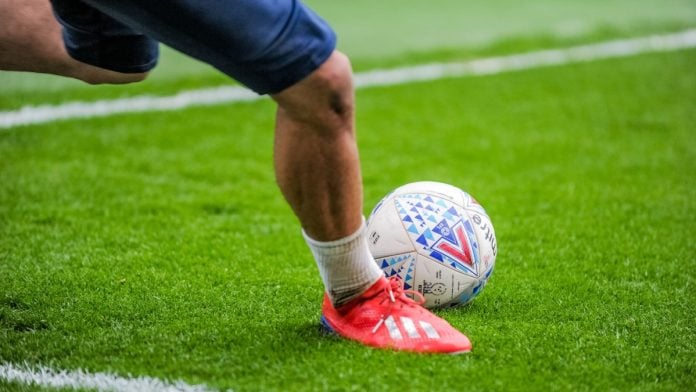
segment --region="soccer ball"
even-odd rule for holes
[[[396,275],[401,278],[405,289],[419,291],[426,299],[424,306],[428,308],[446,307],[466,304],[479,294],[492,274],[497,252],[497,244],[493,226],[483,207],[469,194],[454,186],[436,182],[416,182],[399,187],[380,201],[370,215],[367,225],[369,247],[376,261],[387,277]]]

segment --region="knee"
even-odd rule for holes
[[[352,79],[352,70],[350,61],[346,55],[336,51],[330,57],[327,61],[305,79],[272,97],[279,103],[279,109],[295,119],[324,127],[335,128],[352,122],[354,110],[354,95]]]
[[[337,51],[335,55],[324,66],[319,69],[317,76],[320,87],[318,91],[325,96],[325,105],[324,109],[328,111],[328,115],[337,117],[352,116],[354,108],[354,95],[352,79],[352,69],[351,64],[347,56]]]

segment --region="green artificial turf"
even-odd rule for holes
[[[358,93],[358,123],[366,198],[365,213],[390,189],[411,181],[434,180],[455,184],[469,191],[486,207],[498,232],[499,256],[490,284],[470,306],[438,312],[473,340],[474,352],[460,356],[423,356],[375,350],[321,334],[318,322],[322,286],[298,225],[275,186],[271,164],[273,106],[269,101],[30,126],[0,131],[0,362],[48,365],[62,369],[82,369],[177,379],[218,389],[249,390],[692,390],[696,384],[696,334],[694,330],[695,202],[696,51],[692,50],[495,75],[363,90]],[[36,390],[0,381],[0,390]]]

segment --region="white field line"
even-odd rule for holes
[[[126,392],[137,391],[160,392],[215,392],[211,389],[204,385],[190,385],[180,380],[171,382],[144,376],[134,377],[122,377],[109,373],[90,373],[80,370],[70,371],[53,369],[41,366],[31,366],[27,365],[19,366],[7,363],[0,363],[0,380],[28,385],[35,385],[43,387],[66,389],[88,389],[100,391]]]
[[[690,29],[683,32],[630,39],[615,40],[560,49],[546,50],[460,62],[437,63],[383,70],[377,70],[355,74],[355,88],[364,88],[396,85],[422,81],[431,81],[445,78],[496,74],[506,72],[605,59],[630,56],[644,53],[672,51],[696,47],[696,29]],[[9,111],[0,111],[0,129],[63,120],[111,116],[115,114],[142,112],[175,110],[195,106],[208,106],[226,103],[253,101],[262,98],[254,93],[241,87],[227,86],[186,91],[170,96],[151,96],[145,95],[128,98],[87,102],[78,101],[55,105],[25,106],[17,110]]]

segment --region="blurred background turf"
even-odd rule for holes
[[[696,25],[696,0],[537,0],[521,2],[510,0],[481,0],[469,1],[447,0],[383,2],[367,0],[356,0],[348,2],[310,0],[305,1],[331,23],[339,35],[339,48],[351,56],[356,70],[432,59],[435,51],[444,59],[469,57],[476,54],[511,52],[558,44],[677,30]],[[229,79],[210,67],[163,46],[160,64],[145,83],[126,86],[101,86],[96,88],[77,81],[49,76],[6,72],[0,74],[0,110],[16,108],[26,104],[55,103],[70,99],[94,99],[146,93],[171,93],[187,88],[234,83]]]

